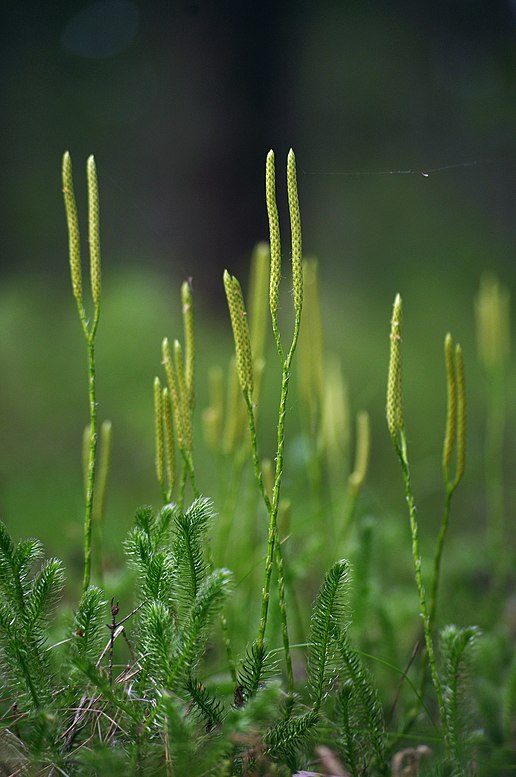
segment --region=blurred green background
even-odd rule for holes
[[[209,492],[213,485],[211,464],[203,452],[199,418],[206,401],[206,374],[210,363],[226,364],[232,348],[221,279],[225,266],[245,283],[252,246],[267,235],[263,177],[268,148],[276,149],[280,216],[287,236],[284,160],[290,145],[296,152],[306,254],[319,257],[327,349],[340,357],[349,386],[352,411],[366,406],[372,417],[371,471],[362,507],[380,517],[404,509],[400,477],[383,419],[390,311],[395,292],[400,291],[405,301],[405,362],[407,427],[423,531],[435,532],[440,516],[440,463],[445,401],[442,343],[447,329],[464,345],[470,406],[468,474],[458,496],[454,530],[467,531],[482,555],[484,508],[481,484],[486,385],[476,357],[473,302],[483,270],[494,271],[510,289],[514,288],[516,160],[516,5],[512,0],[416,2],[162,2],[61,2],[8,3],[2,21],[2,239],[0,293],[0,416],[1,420],[0,515],[16,536],[36,534],[79,575],[82,529],[81,435],[87,416],[85,349],[70,289],[60,167],[63,150],[71,151],[83,233],[86,222],[85,161],[94,152],[99,172],[104,274],[103,307],[98,337],[98,415],[114,421],[113,468],[107,507],[107,550],[115,565],[136,505],[160,502],[153,469],[152,380],[159,368],[161,338],[181,334],[179,284],[191,277],[198,323],[199,368],[195,439],[201,491]],[[510,402],[506,450],[508,519],[514,515],[514,403]],[[287,421],[294,441],[299,415],[295,393]],[[272,415],[263,452],[273,455],[274,419]],[[515,386],[514,369],[509,373],[509,398]],[[272,378],[267,401],[276,402]]]

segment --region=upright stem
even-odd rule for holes
[[[254,470],[255,477],[266,508],[270,516],[272,505],[264,486],[261,468],[258,454],[256,429],[254,416],[254,412],[250,390],[243,392],[248,414],[248,419],[251,441],[251,447]]]
[[[267,622],[271,580],[275,546],[277,535],[277,519],[279,504],[281,483],[283,470],[284,436],[284,426],[290,376],[290,369],[299,334],[300,320],[300,310],[296,315],[293,339],[288,355],[283,364],[281,394],[278,418],[276,470],[270,514],[267,550],[262,597],[261,614],[257,642],[259,648],[263,647]]]
[[[446,489],[445,500],[441,525],[438,537],[434,560],[433,577],[430,601],[429,620],[430,631],[433,629],[436,614],[437,604],[438,588],[442,555],[449,519],[452,495],[455,489],[453,484],[447,484]]]
[[[418,526],[416,516],[416,509],[411,485],[404,430],[400,430],[400,445],[396,447],[402,470],[408,507],[412,542],[412,551],[416,584],[419,598],[428,662],[438,703],[446,752],[449,752],[449,735],[446,711],[441,684],[437,669],[425,591],[422,575],[420,550],[419,545]]]
[[[487,530],[488,550],[492,571],[491,603],[495,611],[500,601],[507,572],[507,558],[505,542],[504,498],[503,487],[503,450],[505,423],[505,411],[504,378],[502,369],[493,368],[489,374],[490,381],[487,411],[485,456],[486,491],[488,526]]]
[[[83,593],[89,587],[91,576],[91,555],[92,521],[97,451],[97,412],[96,389],[95,348],[94,341],[99,318],[99,308],[96,306],[91,331],[88,331],[85,319],[81,316],[87,342],[88,358],[88,385],[90,438],[89,443],[86,488],[86,497],[84,527],[84,564]]]

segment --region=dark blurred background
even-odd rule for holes
[[[2,13],[2,233],[0,301],[2,455],[0,477],[0,512],[19,533],[38,532],[56,549],[80,533],[81,491],[79,440],[85,413],[84,348],[69,288],[66,233],[60,181],[61,153],[71,151],[83,233],[86,225],[84,168],[87,155],[94,152],[99,172],[105,289],[98,348],[101,415],[115,420],[115,454],[110,508],[114,522],[125,527],[136,504],[159,499],[153,483],[151,384],[159,363],[159,339],[179,326],[178,282],[191,276],[198,309],[204,311],[205,339],[200,358],[208,361],[224,339],[223,359],[231,350],[220,278],[225,266],[245,280],[252,244],[267,237],[263,176],[265,153],[274,147],[284,236],[287,232],[283,178],[288,147],[296,150],[306,253],[319,257],[328,347],[342,358],[354,406],[371,406],[380,451],[387,441],[382,419],[390,307],[396,290],[406,298],[408,385],[413,397],[407,408],[417,455],[439,457],[443,405],[442,338],[449,327],[464,344],[470,365],[475,360],[473,302],[482,270],[493,270],[511,289],[515,281],[516,105],[516,3],[512,0],[490,0],[265,2],[60,2],[6,3]],[[46,525],[66,526],[57,541]],[[381,491],[390,471],[375,484]],[[480,380],[471,366],[472,382]]]

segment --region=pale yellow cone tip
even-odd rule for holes
[[[67,151],[63,154],[62,167],[63,178],[70,176],[71,178],[72,164],[70,153]]]
[[[267,157],[267,161],[274,161],[275,155],[274,156],[274,152],[272,149],[268,151]]]
[[[295,160],[295,154],[293,149],[291,148],[290,147],[287,157],[288,160]]]
[[[93,167],[94,169],[95,165],[95,159],[93,155],[90,155],[87,160],[87,165],[89,168]]]
[[[170,357],[170,348],[169,341],[167,337],[164,337],[162,341],[161,348],[163,360],[166,361],[168,357],[169,359]]]

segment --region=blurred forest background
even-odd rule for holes
[[[206,400],[206,371],[211,362],[226,365],[232,346],[221,278],[225,266],[245,283],[253,244],[268,237],[264,197],[264,162],[268,148],[275,148],[285,256],[288,260],[288,222],[283,181],[288,147],[296,150],[305,252],[319,259],[327,349],[339,357],[348,382],[352,412],[365,406],[372,414],[372,464],[363,508],[376,513],[403,509],[401,484],[384,421],[389,319],[393,297],[398,290],[405,302],[405,362],[407,426],[422,525],[435,532],[440,516],[441,441],[444,426],[445,388],[442,343],[448,329],[464,348],[470,403],[468,475],[458,501],[457,526],[477,531],[482,544],[483,506],[478,487],[481,478],[486,386],[475,348],[474,299],[482,272],[493,271],[511,291],[515,287],[516,101],[516,3],[512,0],[437,0],[433,2],[345,0],[259,2],[62,1],[7,3],[1,13],[2,247],[0,258],[0,516],[17,536],[41,535],[49,552],[79,563],[82,529],[81,434],[87,415],[85,348],[70,289],[60,171],[63,150],[71,152],[83,235],[86,227],[86,155],[95,154],[99,174],[104,275],[103,308],[98,337],[99,419],[112,418],[114,430],[112,482],[107,505],[107,543],[114,560],[120,556],[120,542],[138,504],[160,502],[153,467],[152,380],[160,368],[160,339],[181,335],[179,284],[191,277],[198,320],[199,361],[196,448],[202,450],[200,415]],[[511,402],[505,461],[514,460],[515,405]],[[295,392],[287,423],[296,428]],[[199,452],[200,486],[204,492],[202,469],[210,470]],[[515,505],[516,489],[510,483],[506,503]]]

